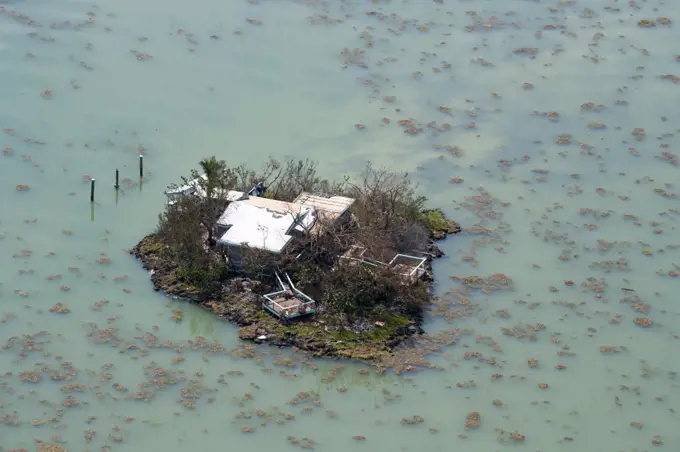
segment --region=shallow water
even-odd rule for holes
[[[680,316],[676,297],[680,239],[677,232],[680,199],[653,191],[677,192],[678,167],[658,155],[676,152],[678,85],[658,75],[678,73],[676,24],[638,28],[639,19],[680,18],[680,6],[662,2],[494,2],[204,2],[196,7],[180,1],[141,3],[127,1],[100,3],[5,2],[0,21],[0,129],[0,148],[13,150],[0,155],[0,333],[0,374],[0,447],[35,449],[37,441],[62,442],[70,450],[178,450],[229,447],[262,450],[445,450],[488,451],[511,447],[523,450],[631,451],[680,448],[677,425]],[[196,308],[154,293],[144,270],[124,251],[153,229],[164,202],[162,190],[211,153],[232,163],[256,164],[267,156],[317,159],[329,178],[358,171],[366,160],[412,172],[431,201],[472,232],[476,223],[490,232],[455,236],[443,243],[447,256],[435,263],[438,291],[446,301],[460,284],[448,278],[503,273],[514,280],[514,291],[470,294],[467,306],[454,305],[427,320],[430,334],[459,328],[459,340],[429,358],[442,369],[383,375],[360,364],[310,360],[294,353],[239,343],[235,328]],[[150,400],[134,400],[133,396],[158,366],[181,380],[169,387],[148,387]],[[534,340],[503,335],[502,329],[544,323]],[[477,216],[471,196],[483,194],[502,219]],[[42,370],[40,383],[21,382],[20,372]],[[465,430],[466,414],[480,412],[481,427]],[[424,130],[411,136],[396,122],[405,118]],[[638,295],[648,313],[635,312],[624,298]],[[145,181],[139,185],[138,153],[145,154]],[[96,178],[96,204],[89,204],[89,177]],[[635,317],[649,317],[655,325],[645,329],[634,324]],[[112,187],[117,167],[123,181],[118,197]],[[477,351],[497,364],[464,358]],[[405,426],[400,420],[416,415],[425,422]],[[537,48],[535,56],[512,53],[522,47]],[[619,354],[601,354],[600,346],[618,346]],[[557,122],[531,112],[559,112]],[[181,323],[170,319],[174,308],[184,312]],[[571,134],[571,144],[556,144],[561,134]],[[522,442],[507,438],[514,430],[526,436]],[[342,49],[364,51],[347,60]],[[644,128],[646,136],[637,142],[633,129]],[[49,312],[59,302],[71,313]],[[597,120],[605,129],[587,127]],[[594,277],[601,286],[585,286]]]

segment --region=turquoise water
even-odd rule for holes
[[[60,443],[69,450],[211,450],[219,448],[266,450],[495,451],[510,447],[519,450],[635,451],[680,448],[677,424],[680,319],[677,298],[679,253],[677,179],[678,85],[660,75],[678,74],[677,24],[663,25],[660,16],[677,21],[680,6],[667,2],[446,1],[442,2],[180,2],[52,3],[37,1],[6,1],[0,19],[0,148],[9,150],[0,155],[0,317],[0,447],[37,450],[37,441]],[[201,158],[213,154],[230,162],[256,165],[267,156],[317,159],[328,178],[358,172],[366,160],[411,172],[429,198],[469,231],[443,243],[447,256],[435,263],[437,290],[444,300],[425,326],[432,335],[454,332],[457,340],[427,358],[440,369],[397,375],[353,363],[312,360],[294,352],[240,343],[235,328],[198,309],[153,292],[146,274],[125,251],[155,227],[165,186],[180,179]],[[513,291],[461,294],[461,285],[448,276],[487,276],[503,273],[514,280]],[[538,322],[546,327],[522,339],[502,334],[504,327],[527,333]],[[467,413],[480,412],[480,428],[465,430]],[[138,185],[138,153],[145,154],[145,182]],[[88,203],[90,177],[96,178],[96,206]],[[22,381],[21,372],[40,371],[38,383]],[[116,168],[124,180],[118,197],[112,187]],[[419,133],[407,135],[398,120],[410,120]],[[177,383],[165,387],[156,369],[162,369]],[[645,329],[633,323],[636,317],[650,318],[655,324]],[[658,21],[657,27],[639,28],[642,18]],[[420,415],[424,421],[410,426],[400,420]],[[169,318],[175,308],[185,313],[180,323]],[[600,353],[601,346],[617,347],[618,354]],[[49,311],[58,302],[71,313]],[[526,436],[521,442],[508,437],[514,431]],[[532,55],[512,50],[535,47]],[[555,143],[569,133],[571,144]]]

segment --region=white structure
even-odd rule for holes
[[[165,194],[170,198],[170,202],[172,202],[172,198],[180,196],[184,196],[202,193],[201,185],[207,180],[207,176],[202,175],[197,178],[190,181],[186,184],[175,189],[166,191]]]
[[[354,203],[355,199],[339,196],[325,196],[302,192],[292,203],[261,197],[264,192],[264,185],[260,182],[247,193],[236,191],[227,191],[226,198],[229,204],[218,220],[216,226],[217,244],[228,248],[228,253],[232,262],[237,265],[241,262],[240,249],[245,246],[277,253],[282,252],[295,236],[308,233],[322,225],[333,224],[346,217],[349,207]],[[204,186],[207,178],[204,174],[182,186],[165,192],[171,205],[179,196],[206,196]],[[217,193],[217,197],[222,197],[224,193]]]
[[[237,199],[235,193],[233,199],[218,220],[216,227],[219,246],[228,247],[228,254],[233,264],[238,265],[241,260],[240,248],[245,247],[260,249],[275,253],[281,253],[296,236],[309,233],[315,229],[347,217],[349,207],[354,203],[354,199],[340,196],[321,196],[303,192],[292,203],[260,197],[241,194]]]
[[[401,277],[404,282],[410,283],[414,283],[422,279],[426,271],[425,264],[427,258],[403,254],[396,254],[388,263],[366,257],[367,248],[359,245],[353,245],[339,258],[350,264],[358,265],[362,264],[374,267],[383,267],[381,266],[391,267]]]
[[[316,302],[308,296],[295,287],[288,274],[284,274],[288,285],[284,283],[278,273],[275,273],[276,278],[282,290],[263,295],[264,300],[263,307],[270,312],[280,318],[287,319],[291,319],[302,316],[316,313]]]
[[[171,204],[175,203],[177,198],[181,196],[187,196],[192,195],[202,197],[206,197],[204,186],[207,179],[207,175],[202,175],[197,178],[190,181],[186,184],[175,189],[165,191],[165,193],[168,198],[168,203]],[[227,198],[230,202],[238,199],[244,195],[244,192],[232,191],[227,191]]]
[[[257,197],[246,197],[230,203],[217,222],[217,230],[218,244],[229,247],[237,246],[238,247],[245,246],[262,249],[277,253],[281,252],[293,237],[294,231],[298,226],[308,227],[314,215],[311,208],[280,201]]]

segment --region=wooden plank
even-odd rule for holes
[[[340,196],[335,196],[328,198],[304,192],[303,191],[293,202],[318,208],[319,210],[341,214],[354,203],[354,199]]]

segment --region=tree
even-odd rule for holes
[[[202,160],[199,163],[205,178],[198,179],[202,185],[205,192],[205,205],[206,215],[201,216],[208,235],[207,241],[212,247],[215,243],[214,236],[215,228],[214,223],[219,216],[223,207],[226,202],[226,192],[230,189],[233,184],[233,176],[224,160],[218,160],[213,156]]]
[[[204,267],[210,263],[209,255],[204,248],[203,235],[199,232],[203,226],[200,219],[201,213],[201,200],[196,197],[180,197],[173,203],[167,205],[165,211],[159,215],[157,234],[167,246],[164,252],[166,257],[179,264],[182,269],[191,270]]]
[[[396,252],[406,252],[425,249],[429,241],[429,233],[422,223],[420,216],[427,199],[416,194],[417,186],[411,181],[407,173],[393,172],[385,168],[377,168],[368,163],[361,174],[358,181],[350,183],[345,191],[346,195],[356,199],[352,210],[360,226],[354,235],[361,244],[369,249],[369,255],[378,260],[391,259]]]
[[[417,186],[411,182],[407,174],[367,165],[357,181],[345,176],[340,182],[330,182],[317,175],[315,162],[307,160],[292,160],[282,163],[270,158],[259,172],[244,165],[231,168],[213,156],[200,161],[198,171],[192,171],[190,180],[184,179],[184,183],[198,186],[199,196],[184,196],[179,202],[169,205],[159,223],[158,234],[168,249],[167,254],[178,265],[182,279],[207,292],[220,290],[230,268],[225,263],[224,249],[215,245],[215,224],[229,202],[227,196],[229,189],[247,193],[256,183],[265,183],[264,197],[291,202],[303,192],[344,196],[355,199],[347,215],[340,221],[333,215],[309,211],[299,205],[290,205],[285,212],[296,226],[288,232],[296,238],[280,253],[272,253],[255,243],[240,248],[239,275],[262,282],[261,290],[272,290],[278,284],[273,275],[277,272],[289,273],[300,289],[316,299],[320,310],[347,319],[371,318],[376,312],[390,312],[398,315],[420,311],[431,300],[426,285],[405,280],[398,269],[389,264],[397,253],[416,254],[427,251],[430,242],[431,226],[425,220],[433,216],[425,208],[426,198],[417,194]],[[339,258],[354,247],[362,248],[367,264]],[[264,226],[261,230],[263,245],[267,240],[269,232]],[[312,224],[306,214],[317,217]]]

